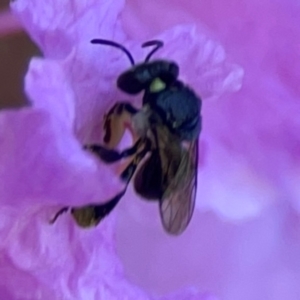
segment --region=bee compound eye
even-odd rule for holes
[[[129,94],[130,94],[134,95],[140,93],[144,88],[145,90],[145,84],[140,80],[139,79],[135,70],[130,70],[128,71],[123,73],[118,77],[117,81],[117,85],[119,89]]]

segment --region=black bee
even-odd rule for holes
[[[125,193],[127,186],[134,174],[134,189],[143,199],[159,201],[160,214],[163,226],[168,233],[177,235],[185,230],[193,214],[197,185],[198,139],[201,129],[201,99],[188,87],[178,79],[179,71],[178,65],[174,62],[166,60],[156,60],[150,61],[151,56],[164,44],[160,41],[151,41],[144,43],[142,47],[155,46],[141,64],[135,64],[133,57],[125,47],[115,42],[101,39],[93,39],[91,43],[111,46],[121,49],[127,56],[132,64],[131,68],[120,75],[117,80],[117,87],[126,93],[133,95],[144,92],[142,109],[137,109],[127,102],[117,102],[104,118],[104,146],[98,145],[88,145],[84,148],[91,151],[106,163],[112,163],[125,158],[130,158],[130,162],[120,175],[121,179],[126,183],[125,189],[118,194],[114,198],[103,204],[92,204],[81,207],[71,208],[71,212],[77,223],[83,227],[95,226],[112,211]],[[120,152],[114,150],[120,141],[126,129],[125,124],[130,124],[134,135],[134,145],[130,148]],[[70,208],[65,207],[58,212],[51,222],[55,222],[58,216]]]

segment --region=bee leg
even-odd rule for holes
[[[133,146],[124,150],[120,152],[117,151],[112,149],[108,149],[100,145],[94,144],[90,145],[86,145],[85,144],[84,149],[89,150],[99,157],[101,160],[107,163],[113,163],[122,159],[125,158],[129,157],[135,154],[143,141],[140,138]]]
[[[119,202],[124,195],[127,189],[127,187],[132,177],[137,166],[140,161],[148,151],[147,144],[141,151],[135,154],[135,157],[127,168],[123,171],[123,179],[126,185],[124,189],[114,197],[108,201],[104,203],[98,204],[93,204],[81,207],[75,207],[71,209],[71,213],[78,225],[85,228],[98,225],[102,219],[109,215]],[[145,145],[144,141],[141,145]]]
[[[67,207],[63,207],[63,208],[59,210],[49,222],[50,224],[54,224],[58,218],[58,217],[64,213],[65,213],[70,209]]]
[[[122,173],[121,177],[125,182],[125,188],[119,193],[114,197],[105,203],[99,204],[90,204],[85,206],[79,207],[71,207],[71,213],[77,224],[81,227],[87,228],[88,227],[95,226],[112,211],[119,202],[124,195],[127,189],[127,187],[139,163],[150,149],[150,140],[141,140],[137,146],[136,152],[141,149],[142,150],[135,154],[134,158],[132,161]],[[50,222],[52,225],[61,214],[68,211],[69,209],[67,206],[58,211]]]
[[[110,149],[114,148],[118,145],[121,140],[127,126],[130,126],[132,116],[136,114],[139,111],[128,102],[118,102],[113,106],[104,118],[104,144]]]
[[[114,208],[120,200],[126,191],[124,189],[123,191],[119,193],[110,200],[104,203],[98,204],[89,204],[84,206],[78,207],[73,207],[71,210],[71,214],[75,220],[78,225],[83,228],[87,228],[97,226],[99,222],[109,214]]]
[[[122,172],[120,175],[121,180],[122,180],[128,184],[130,181],[137,168],[137,167],[140,162],[151,148],[151,144],[150,140],[147,139],[142,141],[144,143],[139,145],[143,146],[142,150],[137,153],[136,154],[130,163]]]

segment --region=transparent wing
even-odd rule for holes
[[[194,210],[197,184],[198,147],[198,140],[187,143],[181,147],[181,157],[179,165],[175,174],[168,176],[168,169],[165,169],[165,175],[169,177],[167,184],[160,202],[160,212],[162,223],[166,231],[171,234],[178,235],[184,231],[188,225],[191,219]],[[169,157],[169,161],[172,162],[172,157]],[[167,158],[161,157],[162,161]]]

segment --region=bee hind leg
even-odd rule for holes
[[[127,168],[122,172],[121,177],[126,184],[124,189],[111,199],[105,203],[97,204],[90,204],[85,206],[79,207],[65,207],[58,211],[49,223],[52,224],[55,222],[60,215],[66,212],[70,209],[72,215],[76,222],[80,227],[87,228],[93,226],[97,226],[103,218],[109,215],[119,202],[124,195],[127,189],[127,187],[139,163],[150,149],[150,141],[141,139],[131,148],[123,151],[128,154],[135,147],[136,147],[133,159]],[[105,149],[109,152],[111,150]]]

